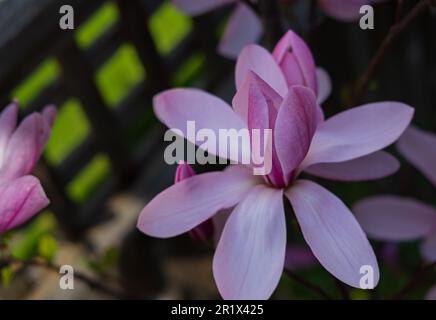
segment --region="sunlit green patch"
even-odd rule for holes
[[[26,226],[22,229],[14,231],[12,237],[10,245],[10,249],[13,256],[18,259],[25,260],[31,258],[38,253],[38,246],[41,240],[45,235],[49,234],[54,231],[57,227],[56,220],[50,211],[45,211],[40,214]]]
[[[74,99],[68,99],[60,108],[55,123],[53,127],[51,136],[45,150],[45,154],[49,162],[56,165],[62,162],[86,137],[89,131],[89,125],[86,117],[78,100]]]
[[[177,10],[172,4],[167,1],[153,14],[149,20],[149,28],[155,43],[158,51],[162,54],[167,54],[189,33],[192,28],[192,20],[182,13]]]
[[[173,82],[174,86],[187,86],[191,85],[193,81],[199,74],[204,64],[205,60],[205,56],[199,53],[193,55],[188,59],[183,64],[177,71],[174,76]]]
[[[78,45],[82,48],[87,48],[94,42],[111,26],[118,20],[119,15],[118,10],[116,6],[113,2],[109,2],[105,4],[95,13],[83,24],[78,28],[76,34],[75,34]]]
[[[96,81],[103,97],[107,105],[114,106],[120,102],[125,97],[126,97],[133,87],[141,82],[144,78],[144,70],[133,46],[129,44],[123,44],[99,70],[96,75]]]
[[[37,97],[38,93],[52,82],[59,76],[60,72],[60,67],[57,62],[53,59],[47,59],[37,67],[35,71],[28,76],[19,86],[12,91],[11,96],[12,99],[18,99],[20,105],[24,107],[28,105],[33,99]]]
[[[78,203],[82,203],[87,200],[92,193],[96,190],[110,173],[110,165],[109,158],[103,154],[97,154],[87,165],[75,178],[67,187],[67,193],[74,201]]]

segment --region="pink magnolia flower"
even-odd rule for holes
[[[424,240],[421,245],[421,252],[425,259],[432,261],[436,261],[436,208],[415,199],[391,195],[383,195],[368,198],[357,203],[354,208],[357,218],[368,235],[374,239],[390,241],[408,241],[423,238]],[[436,185],[436,172],[435,168],[436,158],[436,135],[411,126],[406,131],[399,141],[397,145],[399,151],[404,157],[427,177],[433,185]]]
[[[266,176],[255,176],[247,165],[230,165],[225,171],[200,174],[173,185],[156,196],[142,211],[138,220],[138,228],[148,235],[165,238],[175,236],[188,231],[215,215],[221,209],[234,208],[226,222],[217,246],[213,263],[214,276],[221,295],[227,299],[264,299],[269,297],[277,286],[284,267],[286,246],[286,231],[283,195],[290,200],[304,237],[315,256],[326,269],[340,280],[354,287],[359,287],[361,266],[373,266],[374,282],[378,283],[379,273],[376,259],[368,240],[353,215],[340,199],[316,183],[300,178],[300,173],[312,167],[312,174],[343,180],[375,179],[390,174],[398,168],[398,163],[391,155],[377,151],[392,143],[402,134],[412,118],[413,109],[401,103],[387,102],[368,104],[345,111],[325,121],[313,91],[305,86],[288,86],[280,67],[269,52],[255,44],[244,49],[237,62],[236,75],[237,92],[231,108],[221,99],[196,89],[174,89],[163,92],[154,98],[154,110],[158,118],[170,128],[177,128],[191,142],[205,149],[203,144],[186,134],[186,121],[195,121],[198,130],[205,128],[215,131],[217,137],[219,129],[273,129],[273,170]],[[239,151],[243,154],[250,146],[242,145]],[[228,157],[218,149],[216,156]]]
[[[354,207],[356,217],[370,237],[380,240],[401,242],[419,239],[424,239],[420,247],[421,253],[425,259],[431,262],[436,261],[436,208],[415,199],[391,195],[382,195],[368,198],[357,203]],[[436,172],[435,168],[436,158],[436,135],[430,133],[412,126],[410,126],[399,140],[397,144],[398,151],[412,164],[436,186]],[[431,300],[436,300],[436,286],[429,290],[426,299]]]
[[[56,109],[51,106],[45,108],[42,113],[33,113],[25,118],[17,128],[18,103],[13,103],[4,109],[0,116],[0,232],[4,232],[18,226],[29,219],[43,208],[47,206],[49,202],[38,179],[30,174],[39,158],[49,137],[52,125],[55,119]]]
[[[262,34],[262,24],[254,11],[242,1],[236,0],[173,0],[173,4],[180,10],[189,15],[196,16],[229,4],[236,4],[236,7],[229,19],[222,38],[219,44],[218,49],[219,53],[229,58],[236,58],[243,47],[248,44],[257,42]]]
[[[330,94],[331,90],[331,81],[327,72],[323,69],[316,66],[312,53],[306,43],[296,33],[290,30],[279,40],[272,53],[274,59],[280,67],[286,81],[287,86],[300,85],[308,87],[313,90],[320,104],[326,100]],[[249,53],[249,50],[244,53]]]

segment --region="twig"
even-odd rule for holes
[[[334,281],[337,288],[339,292],[344,300],[350,300],[350,298],[348,290],[344,284],[339,280],[336,278],[334,278]]]
[[[299,283],[308,289],[315,292],[322,298],[328,300],[332,300],[332,298],[320,287],[306,280],[297,274],[289,270],[285,269],[285,273],[291,278],[295,281]]]
[[[87,275],[82,273],[75,270],[73,276],[86,284],[91,288],[95,290],[117,299],[126,299],[130,297],[123,292],[117,290],[113,288],[109,287],[95,279],[92,278]],[[40,259],[34,259],[26,261],[21,260],[8,257],[0,260],[0,269],[7,266],[14,265],[20,268],[27,266],[33,266],[42,267],[49,270],[59,273],[60,267],[54,264],[45,261]]]
[[[434,262],[430,264],[425,266],[419,270],[405,286],[395,295],[394,295],[393,299],[398,300],[404,299],[419,283],[426,276],[428,272],[432,271],[436,266],[436,262]]]
[[[404,5],[404,0],[397,0],[397,4],[395,18],[395,22],[399,22],[401,18],[402,14],[402,12]]]
[[[259,0],[258,3],[260,11],[261,18],[263,22],[266,39],[269,49],[272,49],[273,47],[280,38],[282,34],[282,26],[281,26],[279,9],[277,4],[277,0]]]
[[[367,90],[370,82],[377,71],[384,58],[398,36],[421,14],[430,6],[435,5],[436,1],[434,0],[420,0],[404,18],[396,22],[391,26],[387,35],[371,60],[366,70],[357,82],[355,86],[348,104],[350,108],[355,105],[360,101]]]

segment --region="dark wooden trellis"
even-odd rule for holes
[[[59,0],[4,0],[0,5],[0,106],[5,106],[10,100],[12,91],[48,57],[54,57],[61,65],[61,75],[42,90],[30,103],[25,112],[37,111],[49,102],[59,106],[70,97],[78,97],[92,129],[90,134],[59,166],[53,167],[45,158],[40,162],[41,175],[52,202],[51,209],[57,215],[60,223],[70,235],[77,235],[101,219],[105,211],[102,206],[107,198],[116,188],[132,181],[138,168],[150,158],[161,144],[163,126],[158,123],[150,124],[144,133],[145,140],[132,148],[126,138],[126,131],[150,105],[153,94],[170,86],[175,72],[193,53],[200,51],[206,56],[207,71],[204,75],[203,87],[214,91],[219,83],[231,76],[231,62],[216,55],[217,31],[225,15],[226,9],[194,19],[193,29],[169,54],[162,56],[157,51],[147,23],[150,17],[164,0],[68,0],[75,10],[76,29],[104,4],[110,1],[116,4],[119,12],[119,20],[107,30],[86,50],[79,49],[75,41],[73,32],[59,29],[59,7],[67,2]],[[393,21],[396,1],[391,1],[378,6],[376,13],[376,31],[361,31],[356,24],[342,24],[328,19],[319,23],[319,17],[308,24],[307,13],[299,12],[283,17],[283,25],[293,28],[306,37],[314,51],[317,62],[334,75],[334,94],[324,106],[327,113],[331,114],[340,110],[340,92],[362,72]],[[418,123],[429,128],[436,125],[435,115],[436,53],[436,19],[426,13],[405,33],[389,55],[377,78],[380,90],[371,92],[368,97],[372,100],[389,99],[405,101],[418,108]],[[144,81],[131,90],[130,94],[114,108],[108,108],[97,87],[94,76],[97,71],[125,41],[133,44],[146,72]],[[93,158],[99,152],[105,153],[111,161],[112,175],[89,201],[79,207],[67,196],[66,187]],[[409,1],[406,9],[411,7],[416,1]],[[304,4],[307,11],[309,2],[299,1]]]
[[[69,235],[76,236],[101,219],[104,212],[102,206],[109,195],[118,187],[131,182],[140,163],[146,163],[147,158],[154,155],[153,151],[161,142],[162,125],[155,123],[147,128],[146,139],[131,149],[125,138],[126,129],[149,105],[153,94],[168,87],[173,74],[197,47],[203,48],[209,59],[219,58],[214,53],[216,43],[202,28],[202,19],[195,19],[192,31],[172,52],[163,57],[158,53],[147,25],[148,19],[163,2],[159,0],[111,0],[118,6],[119,20],[104,33],[89,49],[83,50],[79,48],[74,38],[73,30],[61,30],[59,26],[59,8],[66,2],[58,0],[8,0],[0,5],[0,102],[3,108],[10,100],[12,90],[19,84],[48,57],[54,57],[61,66],[61,76],[44,88],[26,109],[26,113],[39,110],[48,103],[53,103],[59,106],[69,97],[75,97],[79,99],[91,126],[91,134],[59,166],[54,167],[44,158],[40,163],[40,172],[52,203],[51,208],[58,218],[61,225]],[[98,89],[94,79],[95,72],[115,51],[124,42],[131,42],[134,46],[146,72],[146,79],[132,90],[128,96],[119,105],[111,109],[106,105]],[[103,152],[109,157],[112,169],[112,175],[85,205],[78,207],[68,196],[65,190],[67,185],[98,152]],[[67,3],[74,7],[76,28],[109,0],[72,0]],[[207,83],[212,86],[225,72],[226,68],[221,68],[220,72],[215,72],[208,77]],[[208,23],[217,26],[219,19],[209,19]]]

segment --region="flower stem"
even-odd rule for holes
[[[388,33],[373,57],[365,71],[356,83],[349,100],[348,105],[350,107],[354,106],[359,103],[368,89],[370,82],[378,70],[386,55],[400,34],[419,16],[431,6],[436,4],[436,0],[420,0],[405,17],[395,22],[390,28]],[[397,5],[402,6],[401,0]],[[399,11],[397,11],[397,17],[399,17]]]
[[[322,298],[326,300],[332,300],[332,298],[320,287],[306,280],[302,277],[295,273],[289,270],[285,269],[285,273],[291,278],[295,281],[299,283],[308,289],[316,293]]]
[[[113,298],[118,299],[126,299],[130,297],[127,294],[116,289],[112,288],[93,278],[83,273],[74,271],[74,277],[87,284],[91,288]],[[28,266],[33,266],[42,267],[46,269],[55,272],[59,274],[60,266],[53,264],[37,258],[25,261],[17,259],[10,257],[6,258],[2,258],[0,261],[0,269],[7,266],[13,265],[18,268],[22,268]]]
[[[436,266],[436,262],[434,262],[421,268],[411,279],[398,293],[394,295],[393,299],[396,300],[401,300],[403,299],[415,289],[422,279],[424,279],[430,271],[434,270]]]
[[[282,28],[280,18],[279,8],[278,7],[277,0],[258,0],[259,8],[262,21],[263,22],[267,45],[271,50],[280,38],[282,34]]]

